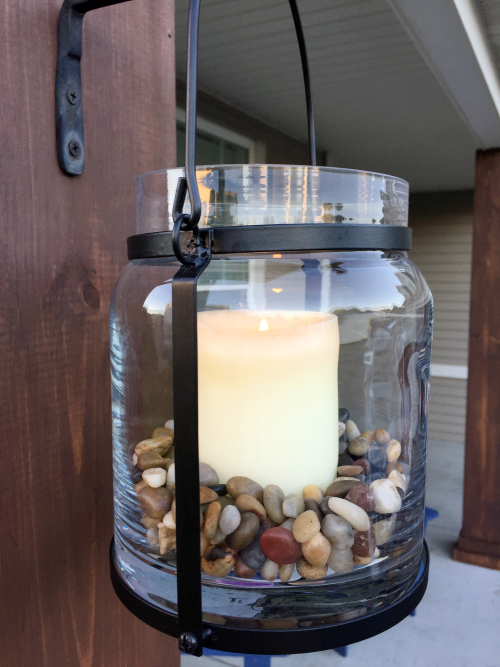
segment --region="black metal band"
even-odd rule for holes
[[[341,647],[367,639],[391,628],[408,616],[420,602],[427,588],[429,567],[429,553],[425,540],[422,552],[422,566],[420,575],[408,594],[393,604],[377,612],[333,625],[285,630],[271,630],[230,628],[226,626],[203,623],[203,644],[205,648],[231,652],[268,655],[278,655],[326,650]],[[114,542],[112,542],[110,552],[111,578],[114,589],[121,602],[137,617],[154,628],[172,636],[178,636],[177,616],[160,609],[142,598],[127,585],[117,569],[114,554]]]
[[[407,227],[388,225],[337,224],[318,224],[311,224],[238,226],[218,227],[200,230],[201,241],[205,244],[209,231],[213,234],[212,247],[212,254],[232,254],[258,252],[313,252],[333,250],[398,250],[405,251],[411,249],[411,229]],[[174,256],[171,231],[133,235],[127,239],[129,260]]]

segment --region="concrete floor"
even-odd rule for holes
[[[440,517],[429,523],[427,537],[431,555],[430,579],[426,595],[418,608],[416,617],[409,617],[387,632],[349,647],[347,659],[333,651],[319,652],[272,659],[273,667],[500,667],[500,572],[451,561],[451,552],[461,526],[463,461],[463,447],[456,444],[432,441],[429,443],[426,505],[439,511]],[[204,657],[199,659],[182,655],[181,667],[199,667],[244,666],[243,658],[225,657]]]

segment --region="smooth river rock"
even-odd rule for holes
[[[331,510],[336,514],[347,520],[355,530],[369,530],[370,520],[367,514],[363,509],[352,503],[342,498],[331,497],[328,504]]]
[[[402,501],[397,488],[393,481],[389,479],[378,479],[371,483],[370,488],[374,495],[375,499],[375,511],[381,514],[391,514],[397,512],[401,509]]]
[[[374,536],[376,546],[381,546],[385,544],[390,541],[395,525],[396,515],[389,518],[380,520],[374,524]]]
[[[208,507],[205,514],[205,519],[203,531],[206,537],[209,541],[214,538],[217,530],[222,509],[221,505],[217,501],[213,501]]]
[[[290,517],[294,518],[298,517],[302,512],[303,514],[305,508],[304,501],[301,494],[292,493],[285,496],[282,505],[282,509],[283,513],[286,517]]]
[[[199,464],[199,482],[201,486],[205,486],[210,487],[219,484],[219,478],[217,472],[208,464],[201,462]]]
[[[316,485],[311,484],[304,487],[302,491],[302,495],[304,502],[308,499],[314,499],[319,505],[324,495],[323,491]]]
[[[299,515],[295,520],[293,527],[293,536],[298,542],[302,543],[309,540],[320,531],[321,525],[314,511],[308,510]]]
[[[260,570],[260,573],[263,578],[268,581],[274,581],[278,577],[279,571],[279,565],[268,558]]]
[[[356,475],[361,475],[364,471],[362,466],[356,465],[347,465],[345,466],[339,466],[337,469],[337,475],[340,477],[353,477]]]
[[[283,513],[282,508],[284,497],[284,493],[279,486],[272,484],[266,486],[263,491],[263,503],[269,517],[274,521],[279,524],[283,523],[286,518]]]
[[[349,453],[354,456],[361,457],[365,455],[369,451],[370,447],[370,443],[362,436],[358,436],[358,437],[350,441],[348,448]]]
[[[326,566],[331,550],[331,542],[320,532],[319,532],[306,542],[302,543],[302,553],[304,558],[313,566]]]
[[[242,520],[242,516],[238,508],[232,505],[228,505],[221,511],[219,521],[219,529],[224,535],[228,535],[232,533],[237,530],[240,525]]]
[[[354,541],[352,551],[355,556],[370,557],[374,554],[375,548],[375,541],[373,524],[371,522],[368,531],[354,531]]]
[[[299,557],[299,548],[297,542],[289,531],[281,527],[276,527],[268,530],[264,531],[260,537],[260,544],[262,551],[268,559],[280,565],[294,563]]]
[[[393,439],[389,441],[386,449],[386,453],[387,461],[390,463],[396,462],[399,458],[401,454],[401,444],[397,440]]]
[[[337,478],[333,483],[329,485],[325,492],[325,496],[344,497],[347,493],[351,489],[355,486],[359,485],[363,482],[354,478]]]
[[[326,538],[331,541],[332,545],[336,550],[343,551],[352,547],[354,540],[354,536],[352,527],[348,521],[341,517],[333,513],[324,517],[321,526],[321,531]]]
[[[263,489],[261,485],[247,477],[241,476],[234,476],[226,482],[227,491],[234,499],[243,494],[247,494],[253,496],[261,503],[263,499]]]
[[[240,558],[245,562],[248,567],[258,570],[263,566],[266,561],[266,557],[264,554],[260,545],[261,528],[251,543],[244,549],[240,553]]]
[[[339,550],[333,547],[327,562],[327,564],[335,573],[343,573],[351,571],[354,567],[353,556],[351,549]]]
[[[367,485],[363,484],[352,488],[346,495],[344,499],[357,505],[367,512],[372,512],[375,508],[375,498],[373,493]]]
[[[298,559],[296,564],[297,570],[300,576],[306,579],[311,580],[318,580],[322,579],[326,576],[327,572],[327,566],[316,566],[312,565],[303,557]]]
[[[166,513],[170,511],[173,500],[173,495],[166,488],[162,487],[154,489],[148,486],[140,490],[137,496],[139,505],[143,513],[152,518],[160,520]]]
[[[305,507],[305,511],[310,510],[314,511],[320,522],[320,524],[323,519],[323,513],[318,502],[311,498],[307,498],[304,503]]]
[[[152,488],[157,488],[165,486],[167,477],[167,473],[163,468],[157,467],[152,467],[145,470],[142,475],[143,480]]]
[[[255,497],[248,494],[240,494],[236,499],[236,506],[241,513],[247,512],[251,512],[255,514],[261,523],[262,523],[267,516],[267,513],[265,508]]]
[[[378,445],[380,445],[384,446],[388,444],[391,439],[389,434],[386,430],[379,428],[380,429],[376,429],[374,433],[375,441]]]
[[[204,573],[216,577],[223,577],[228,575],[235,565],[237,558],[237,553],[232,549],[227,547],[223,547],[219,545],[215,545],[206,550],[201,560],[201,566]]]
[[[348,441],[350,442],[352,441],[359,436],[360,436],[360,432],[357,426],[353,420],[349,419],[345,422],[346,426],[345,433],[346,433]]]
[[[258,518],[252,513],[246,513],[241,516],[241,521],[236,530],[227,536],[226,542],[232,549],[241,550],[247,547],[253,540],[259,531],[260,525]],[[235,506],[236,511],[238,511]]]

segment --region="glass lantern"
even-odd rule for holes
[[[411,236],[407,226],[408,184],[401,179],[375,173],[328,168],[258,165],[197,167],[196,174],[202,205],[200,229],[210,240],[212,256],[196,285],[197,372],[199,476],[195,493],[185,502],[199,519],[187,558],[195,559],[201,575],[202,625],[212,631],[212,647],[224,636],[226,650],[265,653],[289,653],[343,645],[357,638],[347,630],[353,622],[364,622],[363,639],[401,620],[421,598],[424,555],[424,494],[428,399],[433,310],[431,293],[419,270],[407,257]],[[114,580],[120,596],[138,615],[162,630],[164,618],[178,618],[177,569],[180,564],[176,477],[179,484],[178,420],[174,418],[174,382],[173,283],[180,266],[170,243],[175,190],[183,170],[173,169],[140,176],[137,191],[137,236],[129,238],[129,262],[115,286],[111,308],[111,342],[115,509]],[[294,644],[297,629],[316,638],[314,647]],[[263,630],[271,638],[263,651],[253,640]]]

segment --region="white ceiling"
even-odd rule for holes
[[[318,148],[329,151],[335,166],[380,171],[408,179],[412,192],[473,188],[475,150],[480,143],[445,91],[386,0],[298,0],[307,41],[313,88]],[[201,0],[199,58],[199,88],[297,139],[307,140],[306,116],[299,55],[288,0]],[[186,29],[188,0],[176,0],[177,76],[185,78]]]

